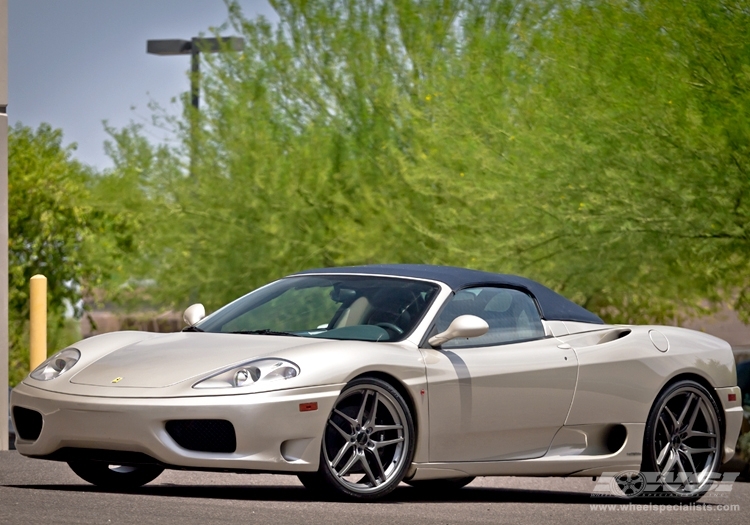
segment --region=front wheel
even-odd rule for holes
[[[306,487],[355,500],[375,500],[391,492],[403,478],[412,460],[414,449],[414,426],[408,405],[396,389],[385,381],[375,378],[361,378],[351,382],[341,392],[327,421],[322,441],[319,471],[314,473],[302,474],[298,477]]]
[[[105,488],[122,490],[137,488],[154,480],[163,472],[164,468],[154,465],[140,465],[136,466],[120,465],[114,465],[103,462],[82,460],[67,462],[71,469],[84,480],[92,484]]]
[[[655,480],[656,492],[646,490],[637,494],[642,497],[655,498],[672,496],[683,502],[696,501],[708,490],[715,479],[721,462],[722,431],[721,412],[709,391],[699,383],[689,380],[683,380],[670,385],[659,397],[655,403],[645,428],[642,470],[649,484]]]

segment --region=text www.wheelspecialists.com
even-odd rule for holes
[[[669,512],[740,512],[740,504],[726,504],[722,505],[716,504],[706,505],[693,503],[677,505],[664,505],[648,503],[649,504],[636,504],[631,503],[627,504],[590,504],[590,510],[595,511],[607,511],[644,512],[656,512],[660,513]]]

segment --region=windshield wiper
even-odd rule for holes
[[[182,329],[182,332],[204,332],[204,330],[199,328],[195,326],[189,326],[187,327]]]
[[[259,330],[244,330],[228,332],[228,333],[237,334],[265,335],[287,336],[291,336],[300,337],[300,335],[290,332],[276,331],[268,329],[261,329]]]

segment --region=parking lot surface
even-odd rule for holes
[[[362,504],[315,500],[293,476],[231,474],[173,471],[167,471],[150,484],[136,491],[119,493],[104,491],[82,481],[63,463],[27,459],[14,451],[0,453],[0,523],[17,524],[173,524],[186,525],[212,523],[312,524],[353,523],[366,525],[487,523],[502,524],[532,523],[536,525],[565,523],[588,524],[612,524],[637,520],[638,524],[696,523],[747,524],[750,510],[750,483],[735,483],[726,497],[712,497],[690,506],[638,505],[613,496],[591,497],[597,483],[590,478],[479,478],[467,487],[447,494],[426,494],[403,484],[382,502]]]

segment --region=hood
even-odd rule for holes
[[[189,332],[180,332],[155,337],[124,346],[95,361],[73,375],[69,382],[80,385],[143,388],[161,388],[191,379],[198,379],[220,370],[257,358],[275,357],[274,353],[293,348],[298,348],[321,342],[320,339],[297,337]]]

